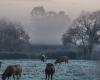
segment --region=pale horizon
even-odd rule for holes
[[[25,29],[29,34],[31,38],[31,42],[35,43],[43,43],[47,42],[42,39],[37,41],[42,41],[40,42],[36,42],[34,41],[34,37],[32,36],[37,36],[37,33],[36,35],[34,33],[34,35],[33,34],[34,28],[31,21],[31,15],[30,13],[33,8],[37,6],[42,6],[44,7],[46,11],[54,11],[58,12],[61,11],[65,11],[67,15],[69,15],[72,19],[77,17],[80,13],[82,11],[86,11],[93,12],[99,10],[100,10],[100,0],[0,0],[0,18],[6,18],[12,21],[15,21],[20,22],[25,25]],[[52,35],[51,38],[55,37],[56,37],[57,38],[54,39],[49,41],[51,45],[52,44],[61,44],[61,39],[60,39],[61,33],[60,31],[60,33],[56,35]],[[65,31],[65,27],[63,27],[62,31],[62,33],[64,29]],[[46,37],[44,38],[48,40],[48,37]],[[55,36],[59,36],[58,35],[60,35],[59,38]],[[61,28],[58,28],[58,32],[59,30]]]

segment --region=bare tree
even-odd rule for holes
[[[62,40],[63,38],[63,44],[68,45],[66,44],[70,42],[71,43],[72,43],[77,46],[82,47],[83,51],[84,51],[82,55],[83,56],[85,56],[83,57],[87,59],[90,58],[91,54],[92,54],[92,50],[93,50],[95,44],[99,44],[100,40],[100,19],[99,15],[100,17],[100,12],[98,11],[99,12],[89,13],[84,13],[84,14],[82,13],[73,23],[66,33],[64,33]]]
[[[30,39],[28,35],[24,30],[25,29],[23,29],[21,24],[15,24],[11,22],[7,22],[6,20],[0,20],[0,51],[22,51],[27,49],[29,44],[29,39]]]

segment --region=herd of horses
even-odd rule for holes
[[[9,80],[9,79],[12,75],[14,79],[15,80],[15,78],[18,80],[19,80],[19,79],[21,76],[22,70],[22,66],[19,64],[15,64],[17,65],[9,65],[5,70],[1,76],[2,80],[7,80],[5,79]],[[45,73],[45,80],[49,80],[49,79],[53,80],[53,76],[55,72],[55,65],[59,63],[59,64],[63,62],[68,63],[68,57],[66,56],[62,56],[58,58],[57,58],[55,62],[54,61],[54,65],[53,63],[48,63],[46,64]],[[45,62],[47,58],[45,55],[42,55],[41,57],[41,61]],[[2,62],[0,62],[0,64],[2,64]],[[1,66],[1,65],[0,65],[0,66]]]

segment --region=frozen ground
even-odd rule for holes
[[[60,65],[57,65],[55,66],[56,70],[54,77],[54,80],[100,80],[100,73],[99,75],[100,66],[98,66],[96,61],[92,61],[80,60],[70,60],[68,64],[64,64],[64,63]],[[54,60],[48,60],[48,61],[44,63],[38,60],[0,60],[1,61],[3,62],[2,66],[0,70],[0,74],[2,74],[7,66],[11,64],[21,64],[23,68],[23,71],[22,76],[20,80],[45,80],[44,70],[47,62],[48,64],[49,62],[54,63]],[[12,76],[10,80],[13,80]]]

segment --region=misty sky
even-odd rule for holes
[[[51,35],[50,36],[50,40],[49,37],[45,35],[45,37],[40,37],[42,36],[44,36],[38,33],[42,33],[41,27],[39,30],[39,26],[37,30],[38,31],[33,31],[35,30],[35,26],[34,28],[31,20],[32,20],[30,13],[33,8],[33,7],[37,6],[41,6],[42,4],[46,10],[47,11],[52,11],[50,10],[54,11],[58,12],[58,11],[62,10],[66,11],[66,15],[67,14],[72,18],[74,18],[78,16],[82,10],[89,11],[91,11],[89,12],[95,11],[100,9],[100,0],[0,0],[0,18],[8,18],[9,20],[16,21],[20,22],[25,25],[25,29],[29,34],[31,38],[31,42],[35,43],[48,44],[46,43],[51,44],[55,44],[59,43],[60,45],[61,41],[61,32],[63,33],[65,31],[66,27],[62,27],[62,29],[60,26],[56,28],[59,29],[54,32],[56,33],[53,32],[55,31],[51,32],[54,33]],[[48,32],[50,32],[49,29],[51,29],[47,26],[46,30],[47,30],[45,34],[51,34]],[[54,28],[56,27],[52,27],[52,30],[56,29]],[[56,31],[57,31],[59,32],[57,33]],[[52,35],[54,34],[55,34],[56,35]],[[43,28],[45,28],[44,26]]]

